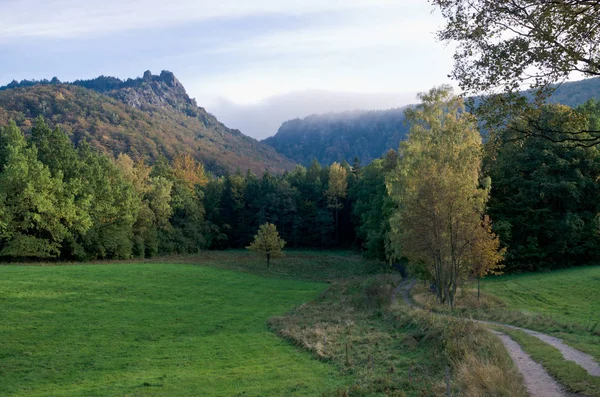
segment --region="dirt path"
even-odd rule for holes
[[[555,337],[551,336],[535,331],[515,326],[496,322],[472,319],[472,321],[484,324],[504,327],[522,331],[543,341],[559,350],[565,360],[573,362],[585,369],[592,376],[600,376],[600,364],[597,363],[592,356],[567,345],[561,340]],[[401,283],[395,290],[394,299],[398,293],[402,294],[402,298],[410,307],[415,307],[410,297],[410,291],[416,281],[409,279]]]
[[[517,368],[522,375],[528,392],[531,397],[564,397],[568,395],[562,391],[560,386],[544,369],[540,364],[536,362],[513,340],[507,335],[496,331],[492,331],[498,336],[504,345]]]
[[[592,356],[580,351],[565,344],[561,339],[535,331],[511,325],[499,323],[480,320],[472,320],[484,324],[495,325],[522,331],[541,340],[546,343],[554,347],[560,351],[566,361],[571,361],[582,367],[592,376],[600,376],[600,365],[596,362]]]
[[[540,364],[536,362],[513,340],[508,335],[492,330],[499,338],[507,350],[511,358],[524,379],[524,382],[528,392],[531,397],[566,397],[569,395],[562,391],[561,387],[544,369]],[[392,294],[393,303],[400,297],[410,307],[417,308],[410,297],[410,291],[416,281],[408,279],[399,284]],[[490,325],[503,325],[498,324],[473,320],[482,323]],[[549,338],[553,337],[545,336]]]

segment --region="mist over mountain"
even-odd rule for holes
[[[405,138],[409,128],[404,119],[406,107],[375,111],[361,111],[315,114],[302,118],[296,118],[283,123],[276,134],[262,141],[286,156],[304,165],[309,165],[314,158],[323,164],[345,160],[351,163],[356,156],[364,165],[381,156],[390,149],[397,149],[401,140]],[[573,107],[577,106],[592,98],[600,98],[600,78],[592,78],[580,81],[565,83],[559,86],[548,101],[552,103],[560,103]]]
[[[104,76],[89,80],[80,80],[70,83],[63,83],[55,77],[51,80],[13,82],[0,88],[0,124],[12,119],[27,131],[36,117],[43,116],[51,126],[58,126],[69,135],[75,143],[85,139],[96,149],[114,154],[125,152],[136,158],[151,162],[162,155],[171,158],[179,154],[189,154],[206,165],[208,170],[221,174],[239,168],[262,172],[265,168],[275,172],[281,172],[294,166],[290,160],[277,153],[274,149],[243,134],[238,130],[228,128],[188,96],[185,89],[171,72],[164,71],[158,76],[148,71],[140,78],[123,80]]]

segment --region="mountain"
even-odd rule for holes
[[[397,149],[401,140],[405,137],[409,127],[404,121],[404,108],[376,111],[361,111],[316,115],[312,115],[302,119],[296,119],[284,122],[275,135],[262,141],[276,149],[280,153],[307,166],[315,157],[321,164],[330,164],[334,161],[346,160],[350,162],[357,156],[364,165],[381,156],[390,149]],[[600,98],[600,78],[592,78],[584,80],[562,84],[556,90],[548,102],[564,104],[575,107],[592,98]]]
[[[399,143],[406,135],[408,128],[404,121],[404,108],[374,111],[359,111],[318,115],[312,115],[302,119],[296,119],[284,122],[275,135],[261,141],[273,147],[280,153],[302,164],[308,165],[315,157],[320,163],[329,164],[335,161],[340,162],[345,159],[350,162],[356,157],[366,164],[379,157],[391,148],[397,149]]]
[[[250,169],[258,173],[268,169],[273,172],[282,172],[293,168],[295,163],[276,152],[273,148],[243,134],[238,130],[228,128],[190,98],[181,84],[171,72],[164,71],[159,75],[153,75],[148,70],[141,78],[122,80],[112,77],[101,76],[95,79],[63,83],[56,78],[51,80],[13,82],[0,88],[0,124],[6,124],[11,118],[27,131],[36,117],[42,115],[52,126],[58,126],[69,135],[76,144],[83,139],[99,150],[115,154],[125,152],[135,158],[151,162],[161,155],[172,158],[181,153],[190,154],[205,165],[209,171],[220,174],[238,167],[243,170]]]

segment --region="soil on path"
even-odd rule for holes
[[[540,364],[536,362],[513,340],[507,335],[496,331],[492,331],[499,337],[522,376],[530,397],[566,397],[569,395],[563,391],[561,387],[544,369]],[[416,308],[410,297],[410,291],[417,280],[403,280],[393,292],[392,297],[393,301],[396,301],[399,295],[409,307]],[[482,323],[487,323],[475,320],[473,320]],[[496,325],[504,325],[502,324],[493,324]]]
[[[503,327],[522,331],[541,340],[546,343],[554,347],[562,353],[564,360],[573,362],[585,369],[590,375],[600,377],[600,364],[596,362],[592,356],[567,345],[558,338],[535,331],[524,328],[506,324],[489,321],[470,319],[473,321],[483,324]],[[415,285],[416,280],[407,279],[398,286],[394,292],[394,300],[398,293],[402,294],[402,298],[406,304],[414,308],[415,306],[410,297],[410,289]]]
[[[536,362],[513,340],[508,335],[498,332],[492,331],[499,337],[519,371],[523,377],[525,385],[530,396],[535,397],[563,397],[568,395],[561,390],[560,385],[548,374],[540,364]]]

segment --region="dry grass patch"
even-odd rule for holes
[[[337,396],[432,396],[441,394],[445,391],[444,374],[446,365],[451,369],[451,384],[454,395],[469,396],[526,396],[521,379],[500,342],[482,327],[468,322],[443,318],[418,310],[412,310],[392,304],[391,294],[399,279],[389,274],[364,278],[355,278],[334,283],[314,301],[303,305],[285,315],[271,318],[269,325],[277,334],[310,351],[319,359],[333,362],[342,373],[354,377],[355,383],[349,387],[337,390],[330,395]]]

